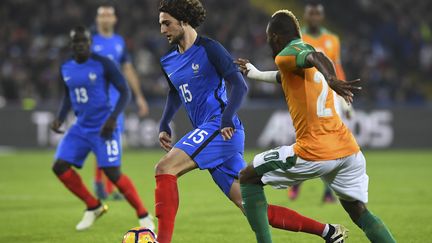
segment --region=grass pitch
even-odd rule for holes
[[[54,151],[18,151],[13,153],[0,154],[0,242],[121,242],[122,236],[128,229],[137,225],[137,220],[131,207],[124,201],[108,201],[109,211],[89,231],[77,232],[73,229],[82,216],[84,205],[63,187],[50,170]],[[370,179],[369,196],[369,209],[382,218],[393,232],[398,242],[431,242],[432,228],[430,221],[432,217],[432,152],[426,151],[365,151]],[[254,236],[244,216],[224,195],[213,182],[208,172],[196,170],[179,179],[180,202],[173,242],[201,242],[205,243],[222,242],[254,242]],[[321,204],[322,184],[318,179],[306,183],[302,186],[299,199],[293,202],[289,201],[285,190],[265,189],[269,203],[290,207],[303,214],[324,222],[341,223],[348,227],[350,231],[348,242],[368,242],[365,236],[350,220],[339,204]],[[159,151],[125,151],[123,161],[123,170],[134,181],[147,208],[154,214],[154,166],[163,153]],[[294,242],[299,243],[324,242],[319,238],[312,235],[272,230],[274,242]],[[91,190],[94,167],[93,157],[89,157],[84,168],[80,173]],[[247,162],[251,160],[254,152],[250,151],[246,153]]]

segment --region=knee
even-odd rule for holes
[[[52,167],[52,171],[58,176],[62,175],[64,173],[68,170],[69,170],[71,166],[66,162],[61,160],[57,160],[53,165]]]
[[[240,184],[253,184],[257,183],[257,179],[256,178],[257,176],[255,172],[254,171],[253,167],[250,165],[248,165],[248,166],[240,171],[239,176],[239,180]]]
[[[111,182],[115,183],[120,179],[121,173],[120,168],[118,167],[105,167],[107,168],[103,168],[103,170],[105,174]]]
[[[350,216],[352,220],[356,223],[357,223],[360,217],[367,209],[365,204],[359,201],[348,202],[344,200],[341,200],[341,202],[347,212]]]
[[[155,169],[155,173],[156,175],[167,174],[173,174],[172,166],[172,162],[170,158],[166,156],[165,156],[156,164]]]

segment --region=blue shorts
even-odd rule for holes
[[[60,159],[69,163],[79,168],[81,168],[89,152],[91,151],[95,154],[99,168],[110,167],[120,167],[122,151],[120,130],[118,129],[114,132],[112,138],[108,139],[105,139],[100,136],[99,132],[84,132],[76,124],[70,128],[61,141],[57,148],[56,154],[55,156],[56,160]]]
[[[174,147],[182,150],[190,156],[201,170],[208,169],[214,180],[224,193],[228,196],[234,179],[237,179],[240,171],[242,169],[247,165],[243,158],[245,133],[243,129],[236,129],[232,139],[224,141],[220,133],[220,119],[216,119],[204,124],[188,133],[177,142]]]

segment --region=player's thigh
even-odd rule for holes
[[[252,163],[257,174],[262,176],[261,179],[262,183],[273,186],[275,188],[285,188],[302,182],[309,179],[317,178],[326,173],[330,164],[308,161],[302,159],[296,156],[293,149],[293,146],[281,146],[256,155]]]
[[[369,179],[366,173],[366,161],[364,157],[362,151],[344,158],[338,160],[340,164],[332,172],[326,175],[322,176],[322,179],[334,190],[338,197],[346,201],[359,201],[367,204],[368,198],[368,185]]]
[[[78,168],[81,168],[87,156],[91,149],[91,145],[84,135],[79,133],[74,127],[70,127],[72,128],[65,134],[57,148],[55,158],[56,161],[65,161],[69,163]]]
[[[233,199],[231,195],[232,187],[234,182],[238,182],[239,176],[240,171],[247,165],[243,158],[243,154],[238,153],[233,156],[225,161],[220,165],[214,168],[208,169],[214,181],[222,191],[228,198]]]
[[[100,134],[96,133],[89,135],[89,139],[91,139],[92,145],[92,150],[96,157],[97,164],[99,168],[114,167],[120,167],[121,163],[122,153],[122,147],[121,134],[119,129],[116,129],[113,133],[111,137],[107,139],[100,136]]]
[[[196,164],[185,151],[177,148],[172,148],[167,154],[163,156],[157,164],[155,168],[156,175],[164,174],[168,174],[175,175],[178,177],[192,170],[197,168]]]

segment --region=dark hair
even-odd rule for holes
[[[270,31],[277,34],[283,34],[288,35],[291,37],[301,38],[301,33],[299,23],[297,19],[293,13],[291,11],[287,10],[280,10],[278,11],[277,11],[273,14],[269,23],[269,31]]]
[[[316,7],[316,6],[323,5],[323,1],[319,0],[306,0],[305,2],[305,6],[309,6],[308,5]]]
[[[206,17],[206,11],[202,4],[199,0],[161,0],[159,7],[159,12],[164,12],[169,14],[175,18],[180,21],[186,22],[194,28],[199,27],[204,21]]]

